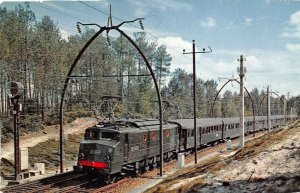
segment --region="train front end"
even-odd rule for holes
[[[114,128],[116,127],[110,126],[98,125],[85,130],[84,140],[80,143],[77,166],[73,166],[75,171],[81,171],[90,173],[99,174],[105,176],[114,174],[120,171],[120,167],[116,160],[119,156],[119,152],[118,152],[120,144],[120,135],[119,131]]]

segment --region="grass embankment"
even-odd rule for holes
[[[29,160],[29,165],[33,166],[34,163],[45,163],[45,166],[46,170],[52,170],[57,171],[59,168],[59,155],[60,157],[59,148],[59,141],[52,139],[51,139],[44,142],[40,143],[35,146],[31,147],[28,148]],[[69,134],[67,139],[65,139],[65,160],[64,165],[68,167],[68,166],[72,166],[76,161],[80,142],[83,138],[83,134]],[[5,159],[2,159],[2,166],[1,170],[4,174],[4,176],[12,175],[14,172],[14,164],[9,161]]]
[[[47,141],[40,143],[33,147],[29,147],[29,162],[32,166],[35,163],[40,162],[45,163],[46,170],[56,170],[59,166],[59,155],[60,157],[59,148],[59,141],[52,139]],[[72,134],[73,135],[68,135],[68,138],[64,140],[66,145],[65,148],[65,166],[71,166],[77,159],[77,155],[80,141],[83,139],[83,134],[74,135]]]

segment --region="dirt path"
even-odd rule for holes
[[[46,141],[50,139],[59,139],[59,125],[54,125],[56,126],[47,126],[42,132],[26,134],[24,136],[20,136],[20,147],[32,147],[39,143]],[[73,122],[64,126],[65,135],[70,134],[75,134],[84,132],[84,130],[88,127],[95,125],[98,121],[94,118],[78,118]],[[2,145],[2,157],[11,160],[13,159],[14,147],[13,140],[7,143],[3,144]]]

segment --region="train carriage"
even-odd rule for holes
[[[197,120],[198,124],[198,128],[197,126],[198,132],[198,136],[200,133],[199,140],[199,144],[204,145],[210,144],[220,140],[224,140],[224,123],[222,119],[220,118],[207,118],[203,119],[199,119]]]
[[[226,139],[231,138],[235,138],[239,136],[239,118],[237,117],[233,118],[223,118],[224,126],[225,129],[224,133],[226,134],[224,134]]]

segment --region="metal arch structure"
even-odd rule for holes
[[[290,101],[288,105],[290,106],[288,107],[292,107],[294,103],[297,99],[300,99],[300,96],[296,96],[298,97],[292,98],[293,100]]]
[[[215,97],[211,106],[211,117],[214,117],[214,110],[213,110],[215,102],[219,94],[224,87],[225,87],[229,82],[236,81],[239,85],[240,83],[241,82],[236,79],[229,79],[221,88],[217,93]],[[255,135],[256,120],[255,117],[255,107],[254,102],[247,88],[245,86],[244,89],[247,93],[251,101],[252,106],[253,122],[253,135]]]
[[[92,25],[97,26],[101,29],[93,35],[83,47],[78,54],[73,62],[73,63],[69,70],[66,80],[65,80],[62,92],[60,106],[60,172],[63,173],[64,148],[64,139],[63,118],[63,114],[64,100],[65,96],[72,73],[76,65],[83,54],[90,45],[102,32],[106,31],[108,35],[110,30],[116,30],[124,36],[136,49],[142,57],[147,66],[147,67],[150,72],[152,79],[154,83],[157,95],[159,108],[159,112],[160,120],[159,119],[160,127],[160,165],[160,176],[162,176],[163,172],[163,131],[162,127],[163,121],[163,116],[162,103],[160,91],[155,76],[154,71],[153,71],[151,66],[146,57],[142,51],[137,45],[126,33],[119,29],[122,25],[126,23],[130,23],[134,22],[138,20],[140,21],[140,24],[143,18],[137,18],[137,19],[130,21],[125,21],[119,24],[120,25],[112,26],[111,22],[109,26],[104,26],[102,27],[96,24],[87,24],[77,23],[77,27],[79,28],[78,24],[85,25]]]
[[[235,79],[229,79],[221,88],[217,93],[215,97],[211,106],[211,117],[215,116],[214,115],[214,111],[213,108],[215,104],[215,102],[219,94],[226,85],[230,82],[235,81],[239,84],[241,83],[237,80]],[[250,99],[252,103],[252,107],[254,110],[254,103],[252,98],[249,92],[245,86],[244,88],[245,90],[249,96]],[[253,114],[254,116],[254,113]]]
[[[260,103],[257,110],[257,113],[259,116],[260,110],[262,103],[267,96],[267,93],[262,99],[260,102]],[[275,92],[270,92],[273,93],[279,98],[283,105],[284,105],[284,100]]]
[[[300,99],[300,96],[296,96],[295,98],[291,98],[293,99],[289,102],[288,103],[287,107],[288,111],[288,113],[292,113],[290,111],[294,103],[297,99]]]
[[[214,117],[214,112],[213,107],[214,109],[215,102],[219,94],[224,87],[230,82],[234,80],[237,80],[235,79],[229,79],[220,89],[217,93],[212,103],[211,108],[211,117]]]

